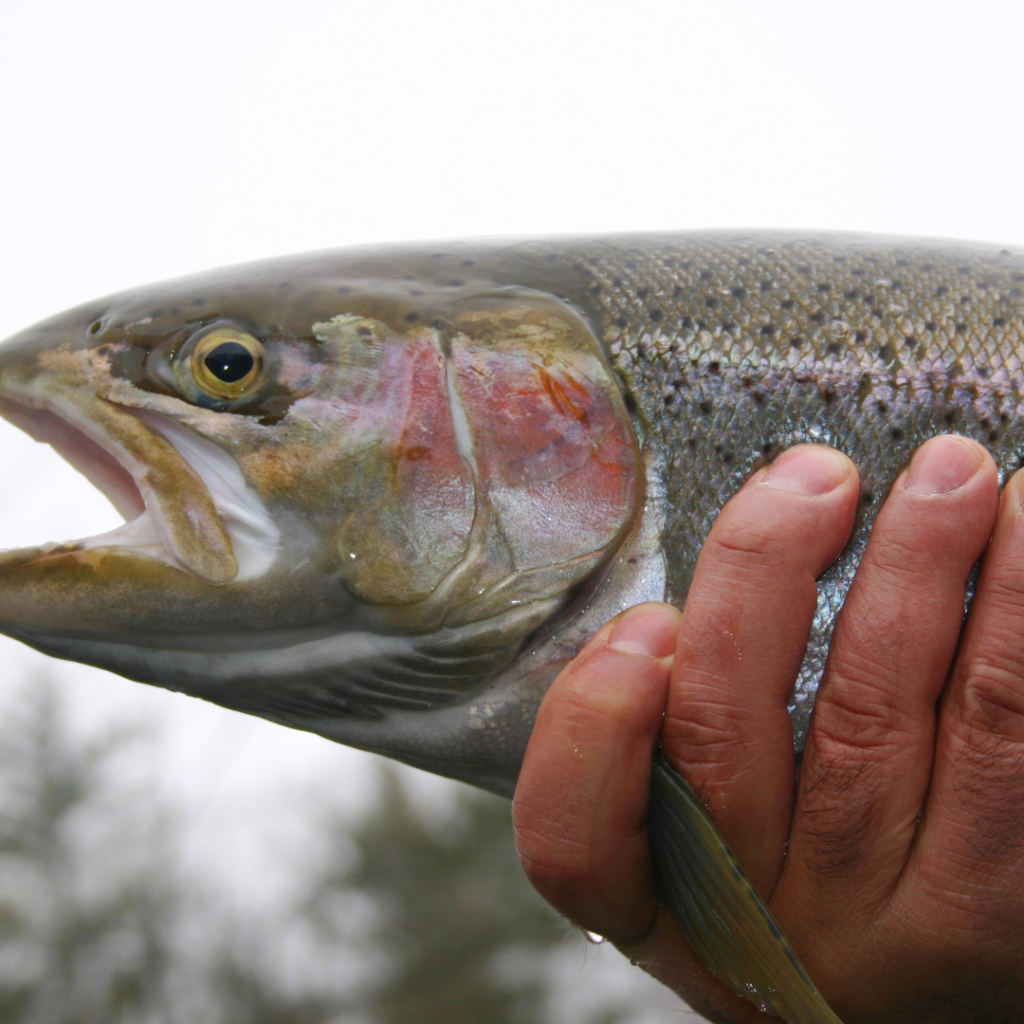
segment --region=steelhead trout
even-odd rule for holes
[[[868,536],[874,510],[912,451],[934,433],[957,431],[988,445],[1004,473],[1019,466],[1024,448],[1024,251],[950,243],[833,235],[702,233],[502,243],[448,243],[316,253],[225,269],[100,299],[26,329],[0,347],[0,413],[64,455],[110,497],[126,524],[106,535],[6,552],[0,558],[0,630],[54,656],[80,660],[511,795],[538,703],[557,672],[609,616],[646,599],[683,603],[699,549],[718,510],[754,468],[795,442],[828,442],[854,458],[864,486],[857,528],[844,554],[820,580],[818,617],[789,706],[798,748],[802,743],[833,624]],[[662,892],[703,961],[740,993],[794,1024],[835,1021],[689,788],[663,761],[655,762],[650,840]]]

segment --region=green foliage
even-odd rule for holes
[[[150,861],[143,869],[118,853],[154,824],[142,804],[112,816],[103,807],[108,787],[102,773],[133,738],[126,734],[107,736],[101,744],[85,744],[64,726],[52,687],[42,681],[25,690],[0,727],[0,1021],[16,1024],[108,1024],[144,1020],[158,1012],[170,961],[165,932],[172,916],[156,863]],[[92,861],[93,856],[106,860],[101,870]]]
[[[323,878],[309,910],[325,934],[337,937],[342,918],[330,909],[344,904],[343,896],[359,894],[371,900],[376,912],[368,938],[385,955],[388,965],[383,982],[370,994],[368,1009],[374,1024],[516,1024],[544,1020],[544,982],[537,969],[539,957],[565,941],[567,929],[531,889],[518,867],[511,836],[509,802],[468,788],[460,790],[453,812],[440,824],[431,821],[413,802],[391,767],[382,770],[378,808],[346,836],[357,851],[354,866]]]
[[[567,941],[583,945],[531,890],[519,868],[512,843],[509,803],[463,786],[448,806],[421,806],[393,767],[383,767],[374,809],[353,826],[310,800],[324,850],[322,870],[307,870],[302,898],[290,918],[260,925],[229,913],[177,867],[175,818],[137,780],[144,760],[135,748],[144,735],[120,732],[89,743],[68,726],[53,688],[40,681],[24,689],[0,725],[0,1024],[376,1024],[540,1024],[551,1019],[551,955]],[[299,934],[302,970],[288,974],[283,936]],[[606,1007],[579,1024],[619,1024],[624,1015]]]

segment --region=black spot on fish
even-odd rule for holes
[[[811,272],[811,268],[807,265],[796,267],[796,272],[802,276],[810,276]]]
[[[628,319],[624,316],[619,316],[616,321],[617,326],[621,329],[625,329],[628,325]]]
[[[709,362],[707,368],[709,373],[717,375],[720,371],[720,363],[717,361]]]
[[[419,313],[415,312],[410,312],[406,314],[405,319],[408,322],[416,322],[419,318]]]
[[[877,401],[876,406],[878,412],[883,414],[887,412],[889,408],[888,403],[884,401]]]
[[[828,407],[836,400],[836,392],[830,388],[825,388],[822,392],[822,397]]]
[[[937,331],[938,327],[937,323],[933,321],[928,321],[930,322],[926,322],[925,327],[929,332],[934,333]]]
[[[651,320],[655,322],[661,322],[663,318],[663,313],[661,309],[656,308],[649,311],[649,315]]]
[[[819,310],[809,316],[810,320],[819,324],[823,323],[825,319],[825,315],[823,311]]]
[[[173,316],[180,316],[181,312],[180,308],[172,308],[169,313]]]
[[[859,293],[855,290],[850,290],[844,294],[844,298],[848,300],[855,300],[859,298]]]
[[[649,289],[645,288],[640,288],[637,292],[637,297],[642,301],[646,300],[650,294]]]
[[[594,284],[590,289],[591,294],[596,296],[601,295],[603,291],[603,287],[598,284]]]
[[[451,287],[460,287],[465,285],[465,281],[460,278],[453,278],[449,283]]]
[[[799,337],[794,337],[789,340],[789,343],[792,348],[797,350],[801,348],[802,343],[802,339]]]
[[[736,328],[736,324],[732,322],[725,322],[720,325],[723,331],[730,332]]]
[[[837,342],[829,342],[826,346],[826,350],[829,354],[836,355],[840,350],[840,344]]]
[[[905,435],[902,428],[896,427],[890,429],[890,436],[893,441],[902,441]]]
[[[731,295],[735,298],[741,300],[745,298],[747,293],[745,288],[739,287],[735,287],[731,289]]]
[[[863,344],[867,339],[867,332],[862,330],[856,331],[854,336],[855,342],[859,344]]]
[[[628,413],[633,416],[636,416],[639,412],[637,404],[634,397],[627,392],[623,396],[623,403]]]
[[[827,292],[830,290],[830,286],[826,283],[818,283],[815,288],[820,292]]]
[[[623,284],[622,279],[618,277],[613,277],[612,283],[615,288],[622,288]]]
[[[940,297],[946,295],[949,291],[948,286],[940,285],[935,289],[935,294]]]
[[[709,308],[713,309],[718,307],[720,301],[716,298],[710,296],[705,298],[705,305]]]
[[[699,273],[699,279],[705,281],[710,280],[713,276],[711,272],[707,270],[704,270]]]
[[[766,336],[770,336],[774,334],[775,330],[775,326],[770,323],[762,326],[760,330],[761,335]]]
[[[673,288],[673,296],[677,298],[682,296],[684,289],[678,285]]]
[[[149,315],[153,320],[158,319],[163,316],[163,309],[157,309],[150,312]]]
[[[278,286],[280,288],[285,288],[289,287],[289,282],[285,281],[286,282],[280,282]]]
[[[347,286],[341,286],[336,289],[337,294],[342,295],[347,295],[352,291],[351,287]]]
[[[466,258],[461,261],[461,265],[465,267],[469,267],[475,265],[475,260]]]
[[[875,497],[873,493],[869,491],[865,491],[861,497],[861,503],[865,505],[869,505],[873,503],[875,499]]]
[[[918,344],[918,342],[916,338],[912,336],[907,336],[904,340],[904,345],[907,349],[912,350],[916,348]]]
[[[759,290],[762,292],[766,292],[771,289],[773,285],[773,281],[771,279],[762,280],[759,284]]]
[[[1006,318],[998,317],[993,319],[993,327],[1002,327],[1006,325]]]
[[[883,319],[882,311],[878,308],[872,308],[871,312],[874,317],[879,320]]]
[[[879,358],[884,362],[890,362],[894,357],[894,351],[892,346],[888,344],[884,344],[879,347],[878,352]]]
[[[956,333],[965,333],[968,329],[968,325],[962,322],[956,324],[955,329]]]
[[[204,306],[208,301],[204,298],[198,298],[191,301],[193,302],[190,304],[194,307],[199,307]]]
[[[710,402],[705,400],[705,401],[700,402],[698,407],[700,412],[705,415],[710,415],[712,411],[712,406]]]

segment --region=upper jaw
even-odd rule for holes
[[[133,411],[88,393],[46,387],[37,380],[25,384],[0,380],[0,414],[36,439],[48,443],[104,493],[127,521],[121,527],[100,536],[6,553],[0,564],[6,567],[59,551],[85,551],[98,548],[120,548],[170,564],[212,584],[249,581],[263,575],[274,561],[280,547],[280,533],[267,508],[245,480],[236,463],[223,449],[165,416],[148,410]]]

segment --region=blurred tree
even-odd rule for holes
[[[508,802],[461,786],[447,811],[437,800],[423,811],[393,766],[381,767],[379,795],[371,811],[354,825],[309,801],[326,860],[319,870],[306,869],[292,914],[257,923],[242,907],[230,912],[196,879],[182,874],[175,853],[180,833],[170,808],[157,802],[136,748],[146,733],[119,731],[89,741],[68,724],[53,686],[33,680],[0,718],[0,1024],[350,1024],[537,1024],[552,1019],[553,954],[569,940],[581,943],[527,885],[513,849]],[[626,1014],[608,1006],[572,1017],[579,1024],[618,1024]]]
[[[167,937],[171,908],[153,855],[160,847],[151,829],[160,827],[150,808],[136,797],[131,807],[108,813],[111,784],[103,775],[133,739],[128,733],[110,734],[99,743],[86,743],[64,725],[53,686],[42,679],[22,688],[21,699],[10,703],[0,729],[0,1021],[21,1024],[113,1024],[159,1019],[170,958]],[[145,864],[138,864],[139,841],[146,839]]]
[[[373,813],[337,837],[354,845],[355,853],[349,864],[319,880],[307,911],[328,941],[351,941],[346,910],[368,899],[372,905],[356,915],[366,939],[386,956],[380,981],[366,993],[363,1011],[374,1024],[528,1024],[550,1020],[545,964],[549,954],[569,941],[583,941],[534,892],[521,873],[513,844],[509,802],[465,786],[459,788],[451,815],[427,817],[413,802],[394,768],[386,764],[381,770],[380,795]],[[604,1009],[590,1024],[613,1024],[623,1019],[621,1013]]]

